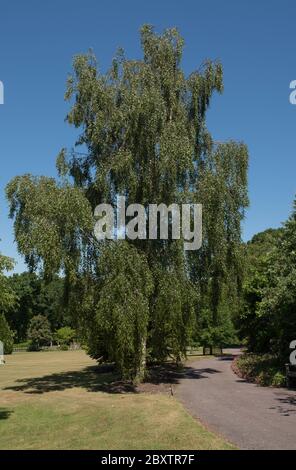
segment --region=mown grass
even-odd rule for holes
[[[45,352],[19,353],[6,357],[6,364],[0,367],[0,449],[230,449],[232,446],[206,429],[189,415],[178,401],[167,394],[153,393],[139,393],[111,386],[115,378],[110,371],[99,373],[95,363],[83,351],[57,351]]]
[[[248,380],[256,383],[263,386],[285,386],[285,375],[283,366],[276,357],[269,354],[260,354],[246,353],[238,358],[236,361],[236,366],[242,376]]]

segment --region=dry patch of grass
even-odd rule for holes
[[[0,368],[0,449],[230,449],[230,445],[207,430],[189,415],[177,400],[165,393],[140,393],[136,390],[126,390],[121,387],[112,387],[114,377],[111,372],[99,372],[95,363],[82,351],[57,351],[45,352],[19,353],[6,357],[6,364]]]

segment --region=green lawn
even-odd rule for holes
[[[0,367],[0,449],[231,449],[231,445],[207,430],[189,415],[177,400],[164,393],[145,393],[127,392],[109,385],[113,378],[111,373],[98,373],[95,363],[83,351],[57,351],[47,352],[17,353],[6,357],[6,364]]]

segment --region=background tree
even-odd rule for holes
[[[39,276],[32,272],[25,272],[20,274],[14,274],[7,280],[11,290],[15,293],[17,300],[6,312],[6,317],[11,329],[15,332],[15,342],[21,342],[26,340],[27,332],[30,319],[37,314],[42,314],[49,320],[52,331],[53,331],[63,326],[71,324],[70,316],[64,305],[64,280],[58,276],[54,276],[51,281],[45,281]]]
[[[54,336],[55,340],[59,345],[64,346],[69,346],[74,340],[76,336],[76,331],[70,327],[68,326],[67,326],[59,328],[55,333]]]
[[[14,263],[12,259],[7,257],[0,254],[0,313],[6,313],[10,307],[11,307],[15,304],[16,298],[14,291],[11,288],[9,284],[9,280],[7,276],[5,276],[5,271],[9,271],[13,269]]]
[[[49,282],[45,282],[41,279],[39,295],[38,296],[38,303],[37,307],[40,314],[44,315],[48,319],[52,331],[64,326],[71,324],[71,320],[70,315],[64,303],[64,279],[58,276],[54,276]]]
[[[282,363],[287,362],[289,355],[289,344],[296,336],[296,299],[295,292],[296,280],[295,261],[296,239],[296,206],[294,202],[294,209],[290,217],[280,230],[270,229],[256,235],[246,246],[248,263],[247,275],[244,285],[244,301],[243,308],[237,320],[241,337],[246,339],[249,350],[258,353],[270,353],[276,356]]]
[[[269,279],[268,286],[264,289],[262,302],[258,306],[259,315],[264,316],[270,316],[272,328],[273,333],[270,339],[270,349],[280,357],[283,362],[286,362],[290,353],[289,346],[291,341],[295,339],[296,331],[296,227],[296,200],[294,200],[293,210],[291,215],[285,223],[274,252],[270,259],[268,270]]]
[[[40,282],[37,276],[33,273],[24,273],[20,274],[13,274],[8,280],[9,287],[16,294],[17,301],[7,310],[6,317],[11,329],[15,332],[15,339],[17,343],[25,340],[30,319],[38,312],[37,307],[37,303],[40,287]]]
[[[278,244],[282,233],[282,229],[269,229],[255,235],[245,246],[245,255],[246,259],[245,268],[245,278],[243,288],[243,302],[240,310],[237,311],[236,322],[240,337],[246,340],[249,349],[254,352],[270,352],[270,345],[271,338],[276,334],[270,311],[266,311],[264,316],[258,308],[265,294],[266,289],[270,288],[272,282],[270,269],[276,256],[277,244]]]
[[[13,291],[10,287],[8,279],[4,273],[12,269],[14,264],[12,259],[9,258],[0,254],[0,339],[4,344],[4,350],[5,354],[11,354],[13,349],[14,338],[13,332],[9,327],[5,317],[5,313],[11,308],[15,305],[16,299],[15,293]]]
[[[39,315],[35,315],[30,321],[28,331],[28,338],[31,342],[31,350],[39,350],[41,346],[49,345],[52,339],[52,333],[50,329],[50,325],[46,317]]]
[[[11,354],[13,351],[14,337],[13,333],[9,327],[4,315],[0,313],[0,341],[2,341],[4,346],[4,354]]]

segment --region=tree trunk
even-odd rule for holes
[[[140,383],[144,380],[146,368],[146,345],[147,339],[145,335],[142,339],[141,346],[140,356],[138,368],[136,372],[136,375],[134,381],[136,383]]]

